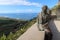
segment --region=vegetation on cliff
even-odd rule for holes
[[[30,20],[22,20],[12,19],[8,18],[0,17],[0,40],[15,40],[20,36],[32,25],[36,22],[36,17]]]

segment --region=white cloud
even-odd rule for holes
[[[26,0],[0,0],[0,5],[22,5],[31,6],[35,6],[40,7],[42,5],[40,3],[30,2]]]
[[[0,10],[0,13],[15,13],[15,10],[11,11],[13,10]]]
[[[32,9],[25,9],[23,10],[18,9],[14,10],[0,10],[0,13],[33,13],[35,11]]]
[[[19,10],[18,9],[14,11],[17,13],[33,13],[34,11],[35,10],[31,9]]]

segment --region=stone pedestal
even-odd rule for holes
[[[49,26],[53,34],[53,40],[60,40],[60,20],[52,20],[49,22]]]

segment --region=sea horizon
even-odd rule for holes
[[[0,17],[5,17],[9,18],[18,19],[29,20],[35,18],[33,17],[37,17],[38,13],[0,13]]]

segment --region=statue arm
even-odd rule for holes
[[[42,22],[42,17],[40,12],[38,15],[38,16],[37,20],[40,25]]]

